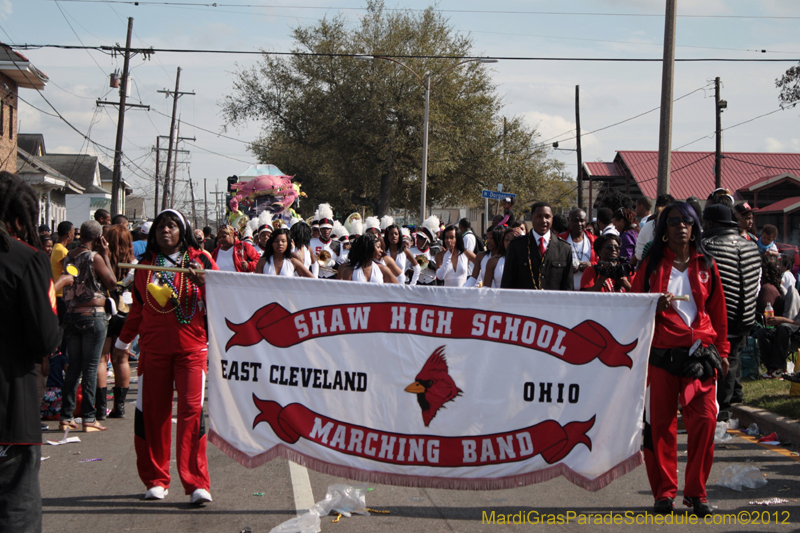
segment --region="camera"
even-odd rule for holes
[[[600,261],[595,265],[595,269],[598,275],[617,281],[624,277],[629,277],[634,271],[633,267],[628,262],[620,262]]]

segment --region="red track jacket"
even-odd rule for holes
[[[235,267],[237,272],[255,272],[256,266],[261,256],[253,246],[247,243],[242,242],[237,239],[233,246],[233,258]],[[212,258],[216,261],[221,246],[217,246],[211,253]],[[246,269],[242,269],[241,263],[245,261],[248,265]]]
[[[147,285],[155,272],[138,269],[135,273],[133,289],[133,303],[119,338],[121,342],[130,343],[139,333],[141,350],[147,353],[162,354],[193,353],[206,348],[207,336],[205,321],[205,287],[200,287],[202,302],[198,302],[198,308],[189,324],[178,324],[173,305],[170,301],[163,310],[153,296],[148,292]],[[189,249],[190,260],[199,263],[207,270],[218,270],[216,263],[200,250]],[[152,254],[146,254],[141,263],[154,265]],[[180,286],[183,274],[179,273],[176,276],[176,286]]]
[[[712,263],[712,268],[706,267],[701,254],[697,254],[695,248],[691,247],[688,269],[693,299],[697,307],[697,315],[691,327],[687,326],[676,310],[671,307],[666,311],[656,313],[656,326],[652,346],[658,348],[691,347],[699,338],[704,346],[713,344],[717,349],[721,357],[728,357],[730,345],[727,339],[727,317],[726,304],[716,263]],[[675,254],[665,245],[663,259],[660,266],[650,276],[650,293],[667,293],[671,270]],[[645,273],[650,258],[646,258],[634,275],[631,292],[644,292]]]

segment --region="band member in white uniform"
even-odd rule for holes
[[[436,261],[440,266],[437,271],[437,278],[445,282],[445,286],[454,287],[462,287],[466,281],[469,273],[468,270],[469,262],[475,258],[474,253],[465,249],[461,233],[456,226],[449,226],[445,229],[443,238],[445,250],[437,254]]]
[[[400,284],[406,283],[407,278],[406,273],[409,269],[413,272],[409,285],[416,285],[421,271],[421,269],[414,255],[410,252],[407,241],[401,238],[401,229],[392,223],[388,225],[384,232],[384,245],[387,252],[388,256],[392,258],[400,269],[400,273],[397,277]]]
[[[381,248],[375,244],[380,240],[376,235],[367,234],[359,237],[353,242],[349,256],[350,260],[350,265],[344,268],[341,279],[348,281],[358,281],[374,283],[392,283],[396,284],[397,280],[388,267],[383,265],[378,262],[381,258]]]
[[[334,221],[332,233],[334,239],[338,240],[339,246],[339,251],[337,261],[339,265],[346,263],[349,252],[349,238],[347,230],[339,221]]]
[[[505,234],[514,235],[514,229],[508,228],[502,231],[502,228],[497,228],[501,230],[497,236],[493,232],[487,240],[487,247],[489,247],[489,240],[491,239],[493,243],[492,252],[492,256],[486,266],[483,286],[493,288],[501,288],[501,282],[505,264]]]
[[[327,251],[330,255],[329,263],[332,265],[337,262],[338,256],[331,246],[332,239],[331,237],[333,226],[333,210],[329,204],[320,204],[317,213],[319,217],[319,238],[312,237],[309,244],[310,249],[318,258],[323,251]],[[335,272],[329,269],[320,272],[319,276],[323,278],[329,278],[334,276]]]
[[[435,282],[435,266],[434,255],[431,251],[431,245],[436,242],[436,235],[439,229],[439,218],[433,215],[424,221],[415,234],[415,246],[409,250],[417,262],[423,257],[429,262],[429,267],[422,270],[418,283],[425,285],[433,285]]]
[[[312,278],[313,274],[307,269],[299,259],[290,256],[291,249],[290,230],[286,228],[281,228],[274,231],[267,243],[267,248],[258,263],[256,270],[259,273],[289,277],[296,276]]]
[[[505,227],[499,226],[490,226],[486,236],[486,252],[477,253],[473,271],[463,287],[487,286],[491,286],[491,284],[484,283],[484,277],[488,262],[497,255],[499,247],[502,247],[504,253],[503,239]]]
[[[293,223],[290,230],[291,241],[293,245],[293,251],[298,257],[306,268],[310,270],[315,277],[318,277],[319,265],[315,256],[309,248],[309,244],[311,237],[311,228],[306,222],[299,219],[293,219]]]
[[[272,222],[272,214],[264,209],[256,220],[257,222],[254,246],[259,253],[263,254],[266,249],[266,244],[273,231]]]

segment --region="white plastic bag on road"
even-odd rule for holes
[[[724,469],[721,477],[717,483],[718,485],[732,489],[732,490],[741,491],[743,487],[754,489],[761,487],[767,484],[767,480],[757,467],[752,466],[732,465]]]
[[[365,498],[367,490],[367,486],[357,487],[340,484],[328,486],[326,498],[318,502],[304,515],[289,520],[273,528],[269,533],[317,533],[321,531],[321,522],[320,517],[325,516],[334,511],[349,517],[353,513],[368,515],[366,508]]]
[[[728,427],[728,421],[721,421],[716,423],[714,442],[717,444],[729,442],[733,438],[727,433]]]

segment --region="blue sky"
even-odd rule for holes
[[[128,16],[134,17],[133,46],[150,47],[288,51],[292,46],[291,29],[340,12],[355,25],[363,11],[364,3],[353,0],[314,0],[270,2],[292,7],[255,8],[158,6],[35,0],[0,0],[0,39],[9,43],[111,45],[124,42]],[[565,0],[561,2],[500,0],[493,2],[440,0],[437,9],[560,12],[565,14],[446,13],[455,30],[472,36],[475,56],[661,58],[665,0]],[[581,124],[584,134],[656,108],[660,103],[661,63],[503,61],[489,67],[508,114],[521,116],[541,133],[541,139],[562,139],[561,148],[574,148],[574,86],[581,86]],[[677,58],[800,58],[800,3],[793,0],[678,0]],[[722,77],[722,98],[729,102],[723,117],[723,129],[779,108],[774,80],[794,63],[715,63],[676,63],[674,97],[700,89],[675,104],[673,119],[673,149],[705,136],[684,150],[714,150],[713,78]],[[179,113],[184,122],[220,133],[223,126],[219,103],[230,90],[236,65],[252,65],[258,57],[159,53],[149,61],[133,58],[131,101],[145,103],[168,116],[172,103],[156,90],[174,87],[176,66],[182,67],[181,90],[198,93],[179,100]],[[43,94],[73,124],[103,146],[115,145],[116,108],[95,109],[96,98],[118,99],[108,86],[108,74],[122,66],[122,58],[89,51],[42,49],[21,52],[51,78]],[[254,160],[243,144],[183,124],[180,136],[197,138],[196,143],[184,143],[191,164],[180,166],[179,177],[223,187],[225,177],[242,171]],[[723,132],[724,151],[800,152],[800,109],[788,109]],[[611,160],[617,150],[657,150],[659,111],[582,138],[584,161]],[[135,173],[153,175],[155,136],[168,134],[169,119],[152,111],[131,111],[126,115],[124,152],[140,167]],[[19,115],[21,133],[44,133],[49,152],[97,152],[58,119],[45,115],[21,102]],[[252,141],[260,131],[257,123],[226,134],[242,141]],[[128,171],[124,174],[140,194],[148,194],[153,185]],[[20,96],[38,108],[50,110],[36,91],[21,89]],[[575,153],[554,151],[553,156],[565,162],[572,176],[577,170]],[[409,1],[400,3],[387,2],[387,7],[426,8],[427,2]],[[223,0],[218,3],[266,5],[262,0]],[[327,9],[301,9],[297,6],[331,6]],[[593,17],[586,12],[614,14]]]

